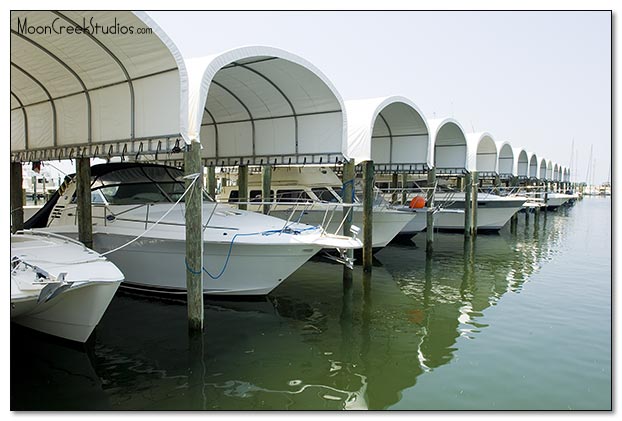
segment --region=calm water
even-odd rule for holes
[[[191,340],[187,337],[185,304],[118,293],[87,347],[75,346],[11,325],[11,410],[99,409],[124,410],[386,409],[405,410],[610,410],[612,405],[611,304],[611,200],[603,198],[587,198],[573,206],[535,219],[520,213],[516,231],[507,226],[497,235],[479,235],[475,243],[465,244],[460,234],[437,234],[434,256],[427,261],[424,248],[409,244],[389,246],[376,254],[377,261],[370,278],[355,268],[351,285],[342,279],[342,266],[320,260],[307,263],[267,298],[255,301],[207,301],[205,335]],[[424,246],[424,235],[414,238],[415,245]]]

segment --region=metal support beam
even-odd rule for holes
[[[403,205],[407,203],[407,196],[406,189],[408,185],[408,173],[402,173],[402,191],[401,204]]]
[[[93,248],[92,216],[91,201],[91,191],[90,187],[91,183],[90,158],[81,157],[76,160],[77,194],[78,235],[80,240],[87,248]]]
[[[372,248],[373,213],[374,175],[374,162],[370,160],[363,163],[363,272],[371,272],[373,255]]]
[[[186,225],[186,277],[188,324],[189,332],[194,333],[202,331],[204,322],[203,287],[203,252],[202,195],[203,170],[200,152],[200,142],[193,141],[188,145],[184,154],[184,169],[186,176],[186,189],[189,189],[185,201],[186,211],[185,215]]]
[[[23,229],[24,220],[23,203],[23,196],[22,183],[23,185],[22,166],[20,162],[12,162],[10,166],[10,193],[11,225],[11,232],[13,233]]]

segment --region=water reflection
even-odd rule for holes
[[[402,391],[416,384],[419,377],[450,362],[457,355],[459,337],[476,340],[479,333],[487,327],[484,312],[509,293],[519,293],[532,274],[564,247],[563,239],[568,228],[563,214],[547,216],[530,221],[520,218],[515,229],[510,225],[498,235],[482,235],[466,242],[462,235],[436,234],[434,253],[427,257],[424,249],[406,245],[392,245],[376,255],[377,261],[371,274],[320,261],[310,261],[267,298],[255,301],[206,299],[204,335],[188,336],[185,303],[159,300],[121,293],[115,298],[87,349],[72,350],[64,342],[41,358],[28,331],[25,338],[11,338],[12,366],[32,358],[38,367],[11,378],[12,409],[180,409],[380,409],[390,407],[400,400]],[[88,393],[83,399],[71,399],[60,391]],[[30,400],[32,385],[37,385],[38,402]],[[60,380],[67,384],[58,388]]]

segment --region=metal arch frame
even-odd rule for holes
[[[246,63],[234,62],[222,67],[219,71],[227,69],[241,68],[254,74],[264,80],[278,92],[288,105],[291,110],[292,114],[279,116],[263,117],[254,117],[251,111],[241,98],[225,85],[213,79],[211,82],[222,89],[235,99],[244,109],[250,118],[244,119],[228,121],[217,121],[206,105],[203,110],[210,116],[212,123],[201,124],[205,126],[213,125],[215,129],[216,146],[215,157],[216,160],[220,159],[219,152],[219,146],[218,125],[222,124],[251,123],[252,135],[252,156],[254,160],[257,157],[256,152],[256,130],[255,121],[272,120],[284,118],[294,118],[294,131],[295,151],[294,156],[300,156],[299,145],[299,122],[298,118],[304,116],[338,113],[342,113],[344,110],[331,110],[308,113],[298,113],[292,101],[278,85],[263,73],[249,66],[253,64],[280,59],[279,57],[268,57]],[[319,154],[310,154],[311,157]],[[227,158],[228,162],[232,158]],[[327,155],[334,155],[332,153]]]
[[[240,67],[257,75],[263,79],[276,89],[288,104],[291,110],[294,120],[295,131],[294,135],[295,145],[295,153],[298,154],[299,152],[299,129],[297,112],[292,102],[279,87],[277,84],[276,84],[269,78],[262,73],[250,67],[246,64],[241,64],[234,61],[231,68]]]
[[[130,127],[130,138],[135,139],[135,95],[133,83],[129,73],[119,58],[104,44],[97,38],[93,36],[90,32],[84,30],[84,34],[97,44],[101,48],[118,64],[125,76],[130,93],[130,106],[131,110]],[[50,12],[70,23],[75,26],[79,26],[78,24],[68,17],[58,11]]]
[[[84,82],[74,70],[57,56],[35,41],[23,35],[12,29],[10,34],[15,35],[39,49],[62,65],[68,72],[72,74],[82,87],[87,103],[87,140],[90,144],[92,141],[92,114],[91,99],[87,88]],[[20,104],[23,108],[23,105],[20,101]]]
[[[122,81],[118,82],[114,82],[102,85],[87,89],[86,91],[90,93],[98,90],[120,85],[127,83],[126,81]],[[159,71],[134,78],[133,81],[139,80],[166,73],[179,70],[177,68],[164,69],[166,70]],[[78,91],[67,94],[55,97],[53,97],[54,100],[58,100],[67,98],[79,95],[83,93],[83,91]],[[49,101],[47,100],[43,100],[23,105],[26,107],[38,105]],[[16,107],[11,109],[11,111],[18,109],[20,107]]]
[[[53,147],[58,147],[57,138],[57,115],[56,106],[49,92],[42,83],[33,76],[31,74],[15,63],[11,61],[11,65],[20,71],[28,77],[39,86],[48,97],[49,101],[45,101],[50,103],[52,109],[53,115]]]
[[[28,123],[27,114],[22,102],[18,96],[12,91],[10,93],[17,101],[19,103],[22,110],[23,115],[24,119],[25,135],[25,149],[28,149]]]
[[[213,122],[215,133],[215,155],[217,159],[219,150],[218,144],[219,140],[218,125],[214,117],[211,112],[207,109],[207,106],[204,107],[205,112],[209,115]]]
[[[211,83],[212,83],[221,88],[235,99],[244,109],[247,113],[250,119],[251,127],[252,156],[255,156],[255,145],[256,135],[255,120],[252,114],[249,109],[243,101],[228,88],[222,84],[212,79]]]
[[[391,129],[388,123],[385,118],[382,114],[382,112],[379,112],[378,115],[385,125],[387,129],[389,136],[389,163],[392,164],[393,162],[393,137]]]

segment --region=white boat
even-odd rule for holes
[[[85,342],[99,322],[123,279],[123,275],[116,266],[94,251],[67,237],[30,232],[11,235],[11,320],[21,325],[52,335],[79,342]]]
[[[262,212],[264,202],[269,204],[269,214],[284,219],[313,225],[325,223],[327,231],[339,234],[343,225],[342,181],[329,167],[294,167],[292,168],[277,168],[273,170],[271,180],[271,195],[274,200],[262,202],[261,194],[261,174],[252,174],[247,177],[250,201],[247,209]],[[390,206],[380,195],[376,195],[373,208],[372,239],[372,248],[379,249],[386,246],[415,218],[415,214],[402,212]],[[352,206],[352,225],[363,228],[363,206],[359,197],[355,197]],[[238,186],[223,187],[220,201],[238,202]],[[425,228],[425,222],[423,226],[413,225],[413,234]]]
[[[484,231],[493,231],[501,229],[510,219],[515,213],[519,211],[528,199],[523,196],[501,196],[489,193],[479,193],[477,203],[477,229]],[[465,192],[435,192],[435,205],[440,208],[435,214],[434,225],[435,229],[446,230],[464,230],[464,216]]]
[[[571,200],[576,198],[574,196],[569,194],[552,192],[547,192],[545,201],[547,209],[553,210],[565,204]]]
[[[126,278],[124,286],[150,291],[177,293],[186,293],[185,208],[182,201],[185,189],[182,171],[174,167],[137,163],[110,163],[91,167],[92,182],[91,187],[93,231],[93,249],[103,253],[122,270]],[[321,249],[330,248],[342,251],[361,247],[361,242],[354,238],[327,234],[321,227],[288,222],[274,217],[236,209],[226,204],[218,204],[205,197],[203,205],[204,268],[187,268],[192,271],[204,271],[204,293],[223,295],[266,295]],[[60,193],[41,212],[32,218],[32,225],[47,226],[43,229],[77,237],[77,216],[75,200],[76,182],[72,181],[61,188]]]

